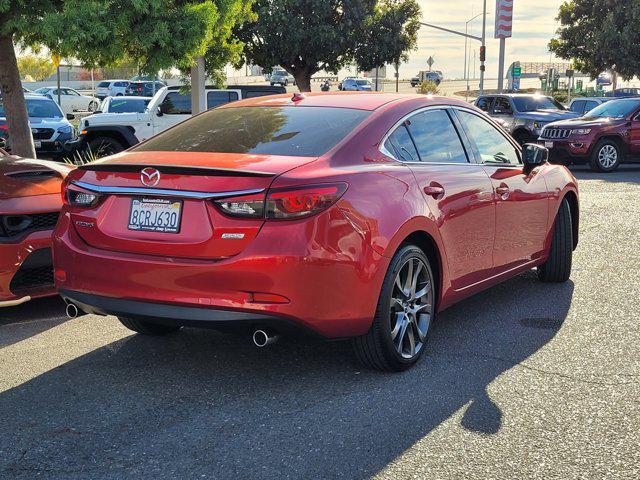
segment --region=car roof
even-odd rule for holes
[[[446,97],[437,97],[428,95],[367,92],[314,92],[305,94],[291,93],[250,98],[223,105],[217,108],[255,107],[288,106],[323,107],[344,108],[366,110],[376,110],[391,103],[398,103],[418,99],[428,99],[427,104],[431,103],[440,105],[445,104],[464,106],[469,106],[467,102]]]
[[[489,94],[485,94],[478,96],[481,97],[493,97],[500,96],[513,98],[518,97],[548,97],[550,96],[546,95],[535,93],[493,93]]]
[[[572,102],[580,100],[602,102],[608,101],[612,99],[611,97],[576,97],[571,100],[571,102]]]

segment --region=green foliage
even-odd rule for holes
[[[56,71],[56,67],[53,65],[52,61],[48,58],[39,57],[34,55],[26,55],[28,56],[19,57],[17,61],[18,63],[18,68],[22,77],[30,76],[36,81],[44,80],[50,76]]]
[[[362,29],[362,34],[356,47],[354,56],[357,64],[361,70],[367,71],[382,66],[388,62],[397,65],[402,61],[407,61],[409,51],[415,49],[417,44],[417,34],[420,27],[419,19],[421,14],[420,5],[414,0],[380,0],[376,6],[374,14],[367,19]]]
[[[438,95],[440,92],[438,86],[435,82],[427,80],[421,83],[417,86],[416,92],[420,94],[427,94]]]
[[[293,75],[302,90],[308,90],[311,75],[320,70],[336,72],[351,60],[356,46],[362,33],[362,26],[374,12],[376,0],[256,0],[253,6],[253,19],[237,28],[238,38],[245,43],[245,56],[248,61],[268,69],[278,65],[282,67]]]
[[[557,32],[557,38],[552,39],[549,45],[550,50],[562,59],[571,59],[577,69],[595,78],[604,70],[613,70],[627,80],[640,73],[640,0],[572,0],[562,4],[558,17],[561,25]]]

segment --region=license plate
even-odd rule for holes
[[[553,148],[553,142],[547,141],[545,141],[544,146],[547,148]]]
[[[179,233],[180,229],[182,206],[182,201],[180,200],[145,198],[135,198],[131,200],[131,206],[128,225],[128,229],[140,231],[149,231],[167,233]]]
[[[41,141],[35,140],[34,141],[34,147],[37,148],[41,148],[42,145]]]

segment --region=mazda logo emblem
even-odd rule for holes
[[[160,179],[160,173],[157,169],[148,167],[142,170],[140,177],[142,184],[149,187],[154,187],[159,183]]]
[[[33,128],[32,130],[31,128],[32,133],[34,134],[38,133],[38,129],[37,128]]]

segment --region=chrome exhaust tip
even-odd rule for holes
[[[71,319],[75,318],[79,315],[80,311],[75,304],[71,303],[67,303],[66,308],[66,313],[67,317]]]
[[[278,340],[280,336],[268,331],[260,329],[254,331],[252,338],[254,345],[260,348],[262,348],[274,343]]]

